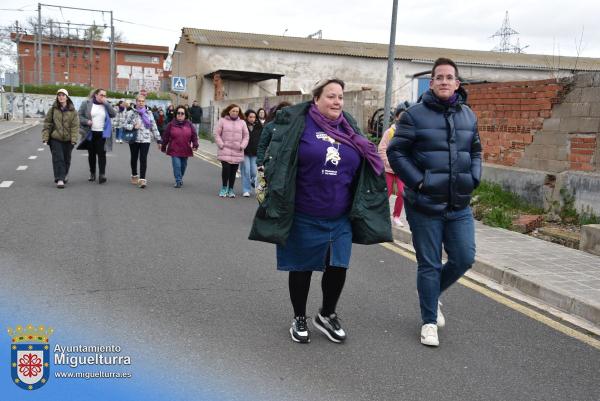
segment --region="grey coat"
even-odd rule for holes
[[[92,128],[86,123],[91,120],[91,111],[93,104],[92,98],[83,101],[79,109],[79,119],[80,125],[79,132],[81,137],[81,141],[85,140]],[[104,104],[107,115],[111,118],[115,118],[116,114],[115,110],[109,102],[107,102]],[[106,138],[105,147],[105,151],[112,151],[112,131],[110,137]]]

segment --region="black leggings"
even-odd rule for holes
[[[238,169],[239,164],[232,164],[222,161],[221,160],[222,168],[222,183],[223,187],[233,188],[235,183],[236,173]]]
[[[131,166],[132,176],[137,176],[137,165],[138,157],[139,155],[140,167],[140,179],[145,179],[147,166],[147,158],[150,146],[150,143],[129,143],[130,151],[130,162]]]
[[[323,300],[321,312],[322,316],[328,316],[334,313],[345,282],[347,269],[339,267],[335,267],[327,265],[322,277],[321,285],[323,296]],[[294,311],[294,316],[306,316],[306,305],[310,286],[312,271],[301,272],[293,271],[289,273],[289,286],[290,296]]]
[[[88,154],[88,159],[90,171],[91,175],[96,173],[96,157],[97,157],[99,169],[99,174],[104,176],[105,172],[106,162],[106,157],[105,144],[106,140],[103,136],[103,132],[99,131],[92,131],[92,139],[89,145]]]

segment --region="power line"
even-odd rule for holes
[[[171,32],[181,32],[178,30],[169,29],[155,26],[154,26],[136,23],[128,21],[126,21],[118,19],[115,18],[114,21],[116,21],[129,24],[146,27],[155,29],[168,31]]]

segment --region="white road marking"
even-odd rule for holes
[[[22,165],[18,166],[16,170],[18,171],[22,171],[27,169],[29,167],[26,165]]]
[[[44,148],[39,148],[36,150],[40,151],[44,151]]]
[[[28,157],[29,160],[33,160],[37,159],[37,156],[33,155]]]
[[[3,181],[1,182],[0,183],[0,188],[7,188],[11,186],[14,182],[15,181]]]

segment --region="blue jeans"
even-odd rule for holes
[[[411,228],[413,245],[416,251],[418,268],[417,275],[417,282],[422,320],[424,324],[437,323],[437,309],[439,296],[462,276],[474,264],[475,252],[475,244],[474,221],[470,207],[457,211],[447,211],[440,215],[429,215],[418,212],[410,205],[406,204],[405,207],[407,220]],[[442,265],[442,244],[449,260]]]
[[[124,129],[122,128],[116,128],[116,134],[115,139],[117,140],[121,140],[123,139]]]
[[[252,183],[256,184],[257,170],[256,160],[256,156],[251,156],[245,155],[243,163],[241,165],[242,187],[243,187],[242,192],[252,192]]]
[[[176,183],[177,183],[181,184],[187,165],[187,157],[180,157],[172,156],[172,161],[173,171]]]

